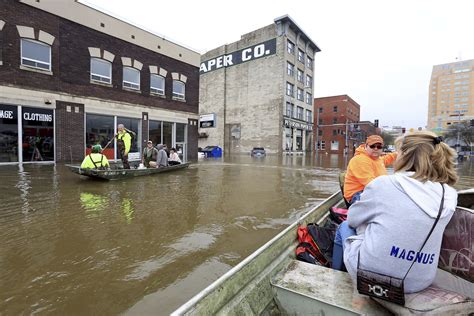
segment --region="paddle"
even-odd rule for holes
[[[115,139],[116,135],[114,135],[112,139],[102,148],[102,151],[106,149],[113,141]]]

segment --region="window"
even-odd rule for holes
[[[306,75],[306,86],[312,88],[313,83],[312,81],[312,77],[308,75]]]
[[[337,134],[337,130],[334,129],[333,132],[333,136],[336,136]]]
[[[297,71],[297,80],[302,83],[304,82],[304,75],[303,70],[302,72],[299,68]]]
[[[16,106],[0,104],[0,138],[2,141],[0,147],[0,162],[18,162],[18,119],[18,110]]]
[[[286,116],[291,117],[292,117],[293,113],[293,111],[294,105],[289,102],[287,102],[286,105]]]
[[[312,118],[313,120],[312,115],[312,111],[308,110],[306,112],[307,116],[306,114],[306,119],[308,123],[312,123]]]
[[[302,62],[304,65],[305,60],[305,56],[304,52],[300,49],[298,49],[298,61]]]
[[[289,96],[293,97],[294,95],[294,85],[290,83],[287,82],[287,89],[286,94]]]
[[[333,118],[333,124],[336,124],[337,122],[337,118]]]
[[[301,107],[297,107],[297,118],[301,120],[305,119],[303,117],[304,109]]]
[[[48,45],[37,41],[26,39],[21,39],[21,64],[24,66],[44,70],[51,71],[51,47]]]
[[[313,68],[313,59],[309,57],[307,57],[307,67],[311,69]]]
[[[320,118],[318,121],[318,125],[322,125],[323,123],[322,119]]]
[[[23,155],[23,162],[36,161],[54,161],[54,115],[53,110],[45,109],[22,107],[22,133]]]
[[[110,139],[113,139],[114,135],[114,117],[112,116],[90,114],[86,114],[86,148],[90,149],[92,145],[99,144],[103,147],[107,144]],[[114,142],[111,142],[107,148],[103,150],[103,154],[109,159],[115,159],[114,152]]]
[[[91,58],[90,69],[90,79],[91,81],[104,83],[111,84],[112,68],[112,67],[111,63],[105,60],[97,58]]]
[[[304,99],[304,93],[302,89],[298,88],[297,91],[297,99],[301,101],[305,100]]]
[[[323,108],[321,106],[319,109],[319,113],[323,113]]]
[[[153,74],[151,74],[150,79],[150,92],[156,94],[161,95],[165,95],[165,78],[159,75]]]
[[[173,80],[173,98],[180,100],[185,100],[185,83],[181,81],[175,80]]]
[[[306,95],[306,102],[308,105],[312,105],[313,101],[312,94],[307,92]]]
[[[292,43],[289,39],[287,42],[287,49],[288,53],[294,55],[294,51],[295,47],[294,43]]]
[[[123,67],[123,87],[132,89],[136,90],[140,90],[140,71],[134,68],[128,67]]]
[[[333,112],[338,112],[338,107],[336,106],[333,107]]]
[[[294,77],[292,76],[294,76],[294,65],[288,62],[287,63],[287,72],[288,76]]]
[[[339,150],[339,141],[331,141],[331,149],[332,151],[336,151]]]

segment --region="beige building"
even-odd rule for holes
[[[199,147],[211,145],[222,147],[227,154],[249,153],[253,147],[264,147],[269,154],[276,154],[288,151],[304,153],[312,150],[313,110],[313,83],[314,55],[321,50],[316,45],[288,15],[274,20],[270,25],[241,36],[240,40],[217,48],[208,52],[201,57],[200,76],[200,100]]]
[[[451,124],[472,119],[474,119],[474,60],[468,60],[433,66],[429,90],[428,128],[437,131],[447,128]]]

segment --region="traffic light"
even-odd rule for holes
[[[374,126],[378,128],[379,126],[379,120],[377,119],[375,119],[374,124]]]

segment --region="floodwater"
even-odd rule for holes
[[[32,314],[163,315],[168,314],[227,271],[303,214],[313,205],[338,190],[337,175],[345,165],[345,159],[337,156],[307,157],[284,156],[260,158],[241,157],[201,161],[187,169],[172,173],[113,182],[104,182],[85,179],[71,173],[62,165],[0,166],[0,235],[2,245],[0,249],[0,315]],[[465,162],[458,167],[461,178],[458,188],[474,188],[474,162]]]

